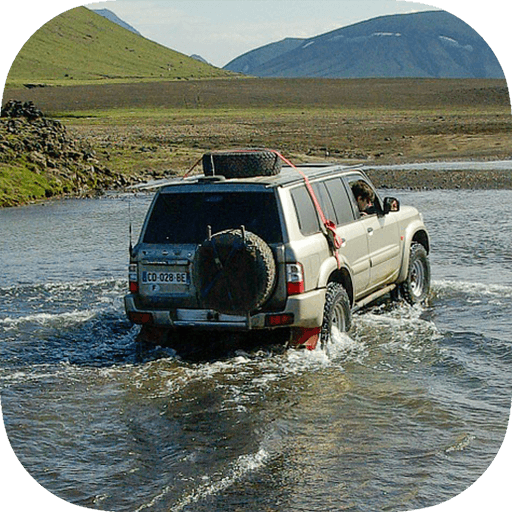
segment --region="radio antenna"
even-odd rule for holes
[[[129,197],[128,205],[129,213],[129,253],[131,257],[132,255],[133,250],[132,235],[132,227],[131,208],[131,197]]]

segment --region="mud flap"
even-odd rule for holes
[[[302,349],[306,349],[311,351],[315,350],[316,347],[319,341],[319,337],[321,328],[317,327],[315,328],[296,328],[292,329],[290,345],[293,348]]]

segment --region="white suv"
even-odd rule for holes
[[[211,153],[203,157],[204,175],[169,182],[158,190],[150,207],[138,242],[131,251],[129,278],[130,293],[124,298],[127,315],[133,323],[142,324],[145,336],[160,342],[162,337],[186,329],[245,331],[282,329],[293,346],[313,349],[319,340],[328,341],[333,328],[349,331],[352,311],[388,294],[402,297],[412,305],[426,300],[430,292],[429,237],[421,215],[415,208],[401,206],[396,198],[381,198],[366,175],[358,168],[335,165],[311,165],[296,167],[288,162],[282,167],[279,153],[269,150],[246,150],[226,153]],[[355,182],[368,184],[374,196],[372,206],[362,213],[352,189]]]

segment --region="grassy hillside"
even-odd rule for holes
[[[70,10],[56,17],[42,27],[31,37],[20,51],[13,64],[7,79],[7,87],[15,87],[25,84],[70,85],[113,81],[122,82],[138,80],[200,79],[233,76],[233,73],[213,67],[148,40],[125,29],[84,7],[79,7]]]

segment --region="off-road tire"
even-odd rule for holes
[[[204,176],[216,176],[221,175],[228,179],[259,176],[271,176],[279,174],[282,164],[281,158],[276,153],[266,150],[242,150],[238,151],[215,152],[204,154],[202,160]]]
[[[350,330],[352,320],[352,316],[350,302],[348,295],[345,289],[341,284],[332,282],[328,284],[325,298],[323,321],[320,336],[321,346],[324,347],[331,340],[332,328],[335,325],[340,332],[346,332]]]
[[[225,314],[244,315],[257,310],[262,307],[271,295],[276,279],[276,268],[275,261],[272,251],[266,242],[252,232],[243,233],[241,229],[232,229],[217,233],[199,245],[195,257],[193,273],[194,282],[198,291],[198,297],[201,307]]]
[[[412,305],[423,303],[426,301],[430,293],[430,286],[431,276],[430,265],[427,253],[425,249],[421,244],[413,243],[410,249],[410,253],[408,271],[406,279],[400,286],[400,292],[405,301]]]

